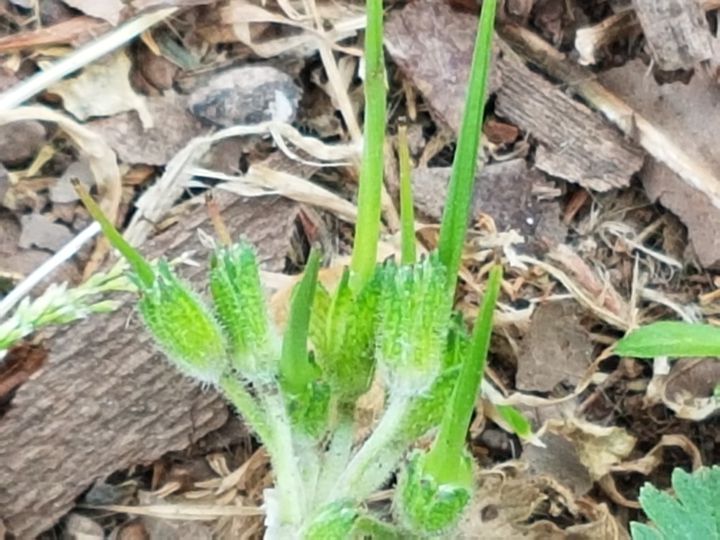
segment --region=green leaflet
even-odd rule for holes
[[[675,497],[659,490],[650,484],[646,484],[641,490],[639,499],[644,511],[652,522],[653,527],[635,522],[631,523],[631,531],[634,540],[720,540],[720,467],[715,466],[711,468],[702,468],[690,474],[679,468],[674,469],[672,476],[672,483],[675,493]]]
[[[695,324],[673,321],[662,321],[645,326],[633,331],[617,343],[615,347],[615,352],[620,355],[642,358],[653,358],[661,356],[680,357],[713,357],[720,356],[720,328],[706,324]]]

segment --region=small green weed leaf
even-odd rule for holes
[[[308,260],[303,278],[293,291],[286,331],[284,336],[280,364],[280,371],[281,383],[285,391],[291,395],[299,395],[307,391],[309,386],[318,378],[318,371],[315,366],[310,360],[308,353],[308,338],[310,323],[311,308],[315,294],[320,261],[319,252],[313,251]]]
[[[617,343],[614,350],[618,355],[642,358],[653,358],[662,356],[679,357],[711,357],[720,356],[720,328],[706,324],[695,324],[673,321],[661,321],[640,328],[632,332]]]
[[[656,539],[671,540],[693,540],[697,539],[720,540],[720,467],[716,466],[710,468],[702,468],[690,474],[679,468],[673,471],[672,482],[676,497],[674,497],[648,484],[641,488],[639,500],[645,512],[652,522],[654,528],[638,523],[631,523],[631,529],[634,540]]]
[[[491,59],[493,30],[497,0],[484,0],[479,21],[464,112],[455,152],[447,199],[442,219],[439,243],[440,259],[447,268],[449,276],[448,287],[454,291],[468,224],[475,180],[478,148],[483,121],[487,83]]]
[[[227,353],[225,349],[225,338],[219,325],[210,311],[193,291],[173,274],[165,262],[160,262],[152,286],[141,288],[141,297],[138,306],[146,325],[155,339],[178,369],[200,381],[213,384],[217,383],[227,367]]]
[[[530,439],[533,437],[532,424],[525,415],[515,407],[508,405],[496,405],[496,410],[507,424],[514,434],[523,439]]]

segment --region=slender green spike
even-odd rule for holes
[[[486,90],[491,58],[491,46],[496,6],[496,0],[484,0],[480,17],[464,113],[455,153],[447,200],[443,215],[440,232],[439,247],[440,259],[447,268],[449,278],[448,282],[450,290],[454,290],[461,259],[469,217],[476,172],[478,147],[484,112]]]
[[[428,456],[427,468],[441,484],[455,481],[455,477],[463,470],[463,455],[466,435],[477,396],[478,389],[483,378],[492,331],[493,315],[502,280],[502,267],[496,264],[490,272],[482,305],[476,321],[469,351],[462,365],[460,374],[450,403],[443,418],[439,431]]]
[[[100,208],[95,202],[84,187],[77,179],[72,179],[72,183],[81,200],[91,216],[98,222],[103,232],[110,242],[125,258],[131,266],[144,286],[148,287],[152,286],[155,279],[155,275],[149,263],[144,259],[140,253],[127,243],[127,242],[108,219]]]
[[[380,228],[381,210],[381,194],[383,179],[386,102],[385,72],[383,50],[383,0],[368,0],[366,5],[367,13],[367,21],[365,39],[365,77],[364,82],[365,104],[364,141],[358,193],[358,217],[355,234],[351,265],[352,272],[352,289],[357,292],[369,281],[375,269]]]
[[[283,387],[291,394],[299,395],[305,392],[316,377],[316,370],[309,360],[307,347],[311,310],[315,293],[320,263],[320,252],[312,251],[308,260],[303,278],[294,290],[291,301],[289,316],[283,342],[280,364],[280,374]]]
[[[412,193],[410,156],[407,135],[407,126],[403,124],[398,127],[398,148],[400,183],[400,202],[401,224],[401,264],[414,264],[416,261],[416,246],[413,197]]]

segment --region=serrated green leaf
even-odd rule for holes
[[[650,532],[651,528],[634,523],[631,525],[634,540],[655,539],[659,538],[667,540],[694,540],[699,538],[710,540],[720,540],[720,467],[715,466],[711,468],[703,468],[690,474],[678,468],[673,471],[672,481],[675,492],[675,497],[648,484],[641,488],[639,499],[643,509],[657,531],[655,535]]]
[[[673,321],[662,321],[642,327],[632,332],[617,343],[615,347],[615,352],[620,355],[642,358],[653,358],[662,356],[679,357],[715,357],[720,356],[720,328],[705,324],[695,324]]]

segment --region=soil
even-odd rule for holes
[[[465,538],[628,538],[629,522],[647,520],[636,500],[645,482],[667,489],[673,468],[720,464],[719,365],[715,360],[644,361],[614,356],[612,346],[627,330],[657,319],[683,319],[720,324],[720,218],[720,56],[716,43],[720,2],[664,2],[605,0],[507,0],[499,3],[491,85],[483,131],[484,169],[479,174],[457,306],[470,321],[477,312],[490,259],[501,256],[505,275],[488,372],[491,385],[529,416],[539,437],[534,443],[514,436],[492,405],[481,401],[468,438],[482,471],[478,501],[461,529]],[[322,247],[327,280],[337,279],[351,245],[358,175],[353,161],[362,138],[362,3],[357,1],[262,2],[250,0],[5,0],[0,10],[0,198],[0,300],[91,223],[69,182],[72,176],[89,187],[130,240],[153,253],[204,257],[210,230],[203,194],[214,189],[231,230],[259,246],[269,289],[286,291],[314,244]],[[262,538],[262,490],[272,482],[267,456],[243,425],[214,394],[179,378],[146,344],[127,296],[116,296],[124,308],[106,317],[28,333],[0,361],[0,538]],[[408,126],[420,244],[434,248],[460,119],[479,9],[476,0],[418,0],[386,2],[385,46],[389,89],[383,255],[398,253],[397,127]],[[177,8],[129,44],[19,102],[8,101],[8,89],[19,87],[51,62],[158,8]],[[38,298],[52,284],[77,285],[114,262],[104,241],[79,248],[29,293]],[[235,517],[212,512],[232,506],[257,510]],[[122,347],[113,344],[113,332],[126,332]],[[163,385],[174,376],[177,390]],[[179,517],[167,520],[169,506]]]

